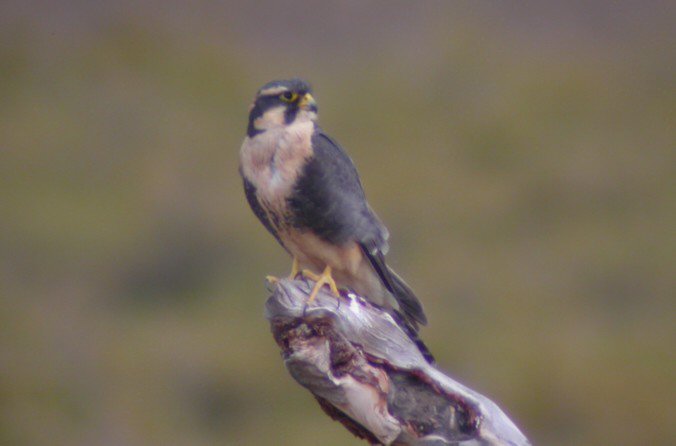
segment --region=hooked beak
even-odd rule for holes
[[[313,97],[310,93],[306,93],[299,102],[299,108],[316,113],[318,109],[316,103],[315,99]]]

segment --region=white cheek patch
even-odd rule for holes
[[[279,107],[275,107],[268,110],[261,116],[254,120],[254,128],[258,130],[264,130],[276,127],[279,127],[285,124],[285,115],[284,117],[285,107],[280,105]]]

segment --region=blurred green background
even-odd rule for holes
[[[309,2],[47,1],[3,1],[0,7],[0,445],[362,445],[321,413],[313,398],[287,375],[263,315],[265,274],[286,274],[291,262],[248,210],[237,171],[239,145],[245,133],[248,106],[258,86],[272,79],[299,75],[313,82],[324,128],[347,148],[361,172],[370,203],[392,231],[390,261],[424,300],[431,324],[421,332],[444,371],[496,401],[537,445],[611,445],[676,443],[676,385],[674,277],[675,244],[675,8],[667,2],[525,2],[514,4],[378,1]]]

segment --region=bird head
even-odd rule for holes
[[[312,89],[308,83],[300,79],[271,81],[259,89],[250,110],[247,136],[252,137],[269,129],[287,126],[297,122],[315,121],[317,117],[317,105],[311,93]]]

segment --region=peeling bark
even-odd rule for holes
[[[266,316],[270,323],[273,335],[282,352],[285,364],[292,377],[314,395],[322,408],[331,418],[340,422],[353,434],[373,444],[405,446],[491,445],[529,446],[528,440],[494,402],[448,377],[427,361],[414,342],[396,323],[389,314],[358,296],[344,293],[338,298],[323,289],[312,303],[307,302],[312,283],[301,280],[280,280],[266,303]]]

